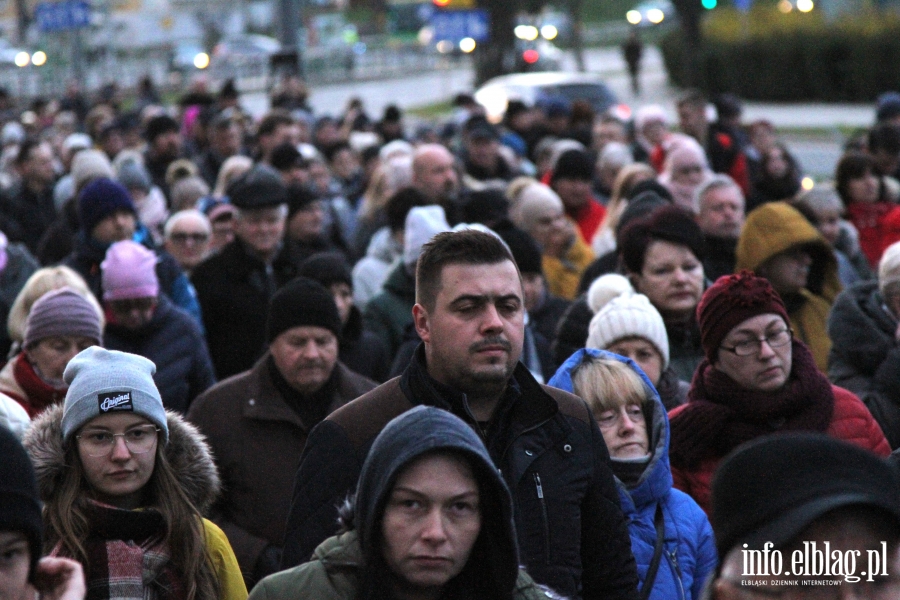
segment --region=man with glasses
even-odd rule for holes
[[[895,472],[886,462],[860,448],[821,434],[794,433],[762,438],[733,453],[719,468],[712,490],[712,519],[721,563],[709,587],[710,600],[796,599],[835,600],[862,598],[869,600],[895,600],[900,597],[900,486]]]
[[[766,434],[796,432],[818,432],[851,442],[885,457],[891,452],[881,430],[861,400],[849,391],[832,385],[818,368],[808,347],[793,336],[785,304],[768,281],[747,271],[736,274],[722,277],[705,292],[697,308],[697,317],[705,358],[694,375],[687,403],[672,410],[670,414],[671,441],[670,456],[674,486],[692,496],[709,514],[712,475],[724,457],[737,446]]]
[[[159,282],[154,268],[156,261],[155,254],[138,243],[126,240],[111,245],[101,266],[103,287],[103,301],[107,322],[104,334],[104,347],[142,356],[153,361],[157,367],[153,377],[166,408],[186,413],[193,399],[215,383],[210,358],[204,338],[195,320],[188,314],[174,305],[165,295],[159,293]]]

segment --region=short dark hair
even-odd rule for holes
[[[257,137],[273,134],[280,125],[292,125],[296,122],[287,110],[281,109],[273,109],[264,116],[257,127]]]
[[[448,265],[489,265],[509,261],[516,264],[507,246],[495,235],[472,229],[453,232],[444,232],[434,236],[424,247],[416,266],[416,302],[429,310],[433,309],[440,285],[443,268]]]
[[[836,167],[835,178],[835,187],[846,207],[853,203],[849,193],[849,184],[850,180],[859,178],[871,173],[875,173],[875,166],[874,159],[867,154],[856,151],[852,151],[843,155],[840,159]]]
[[[658,208],[645,217],[627,225],[619,235],[620,250],[623,263],[629,273],[641,274],[647,250],[653,241],[664,241],[685,246],[690,249],[699,261],[703,261],[705,254],[705,242],[702,232],[691,214],[679,207],[670,205]]]

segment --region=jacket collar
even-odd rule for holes
[[[254,365],[248,372],[247,400],[241,404],[243,418],[265,421],[286,422],[296,426],[305,431],[309,430],[300,417],[287,403],[278,391],[269,371],[268,364],[269,354],[268,350]],[[345,368],[341,363],[337,362],[334,367],[336,374],[335,390],[327,412],[332,412],[340,406],[342,382]]]
[[[486,444],[496,458],[498,449],[501,453],[505,448],[497,448],[495,437],[504,438],[511,441],[523,432],[538,426],[554,416],[559,410],[556,402],[543,389],[524,365],[518,362],[505,392],[497,408],[488,431],[489,439]],[[428,374],[423,342],[421,342],[400,381],[401,389],[413,405],[421,404],[439,407],[451,412],[479,430],[479,425],[471,414],[465,393],[437,381]]]

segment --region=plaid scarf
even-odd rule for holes
[[[164,533],[164,522],[161,514],[154,510],[124,510],[92,501],[87,512],[90,524],[90,534],[85,544],[90,568],[86,574],[87,584],[86,600],[183,600],[185,596],[183,581],[171,561],[168,549],[160,540]]]

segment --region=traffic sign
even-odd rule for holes
[[[489,40],[490,22],[487,11],[483,9],[471,9],[473,10],[436,11],[431,15],[430,24],[434,30],[434,40],[448,40],[456,42],[465,38],[471,38],[479,42]]]
[[[86,0],[64,0],[59,2],[41,2],[36,5],[34,11],[34,17],[40,32],[53,32],[83,28],[89,26],[91,14],[90,3]]]

